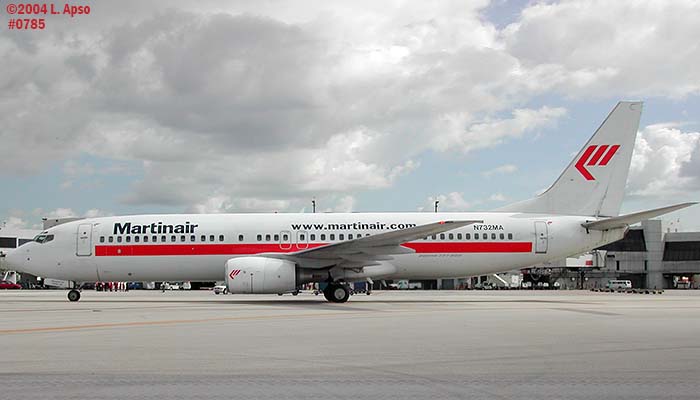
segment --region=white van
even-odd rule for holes
[[[609,289],[630,289],[632,288],[632,284],[630,280],[609,280],[606,286]]]

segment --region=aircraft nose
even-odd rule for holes
[[[5,266],[10,270],[19,270],[21,266],[23,258],[19,251],[15,249],[6,254],[4,262]]]

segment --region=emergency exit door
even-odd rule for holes
[[[536,238],[535,243],[535,252],[543,254],[547,252],[548,246],[548,227],[546,221],[535,221],[535,234]]]
[[[92,253],[92,224],[79,224],[77,232],[77,248],[76,252],[77,256],[90,256]]]

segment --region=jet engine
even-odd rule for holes
[[[299,284],[297,277],[297,268],[294,262],[278,259],[266,257],[243,257],[233,258],[227,261],[225,270],[226,270],[225,280],[229,293],[236,294],[276,294],[294,291]]]

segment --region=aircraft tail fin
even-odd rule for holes
[[[503,207],[501,211],[600,216],[618,216],[620,210],[642,109],[642,102],[620,101],[551,187],[539,196]]]

